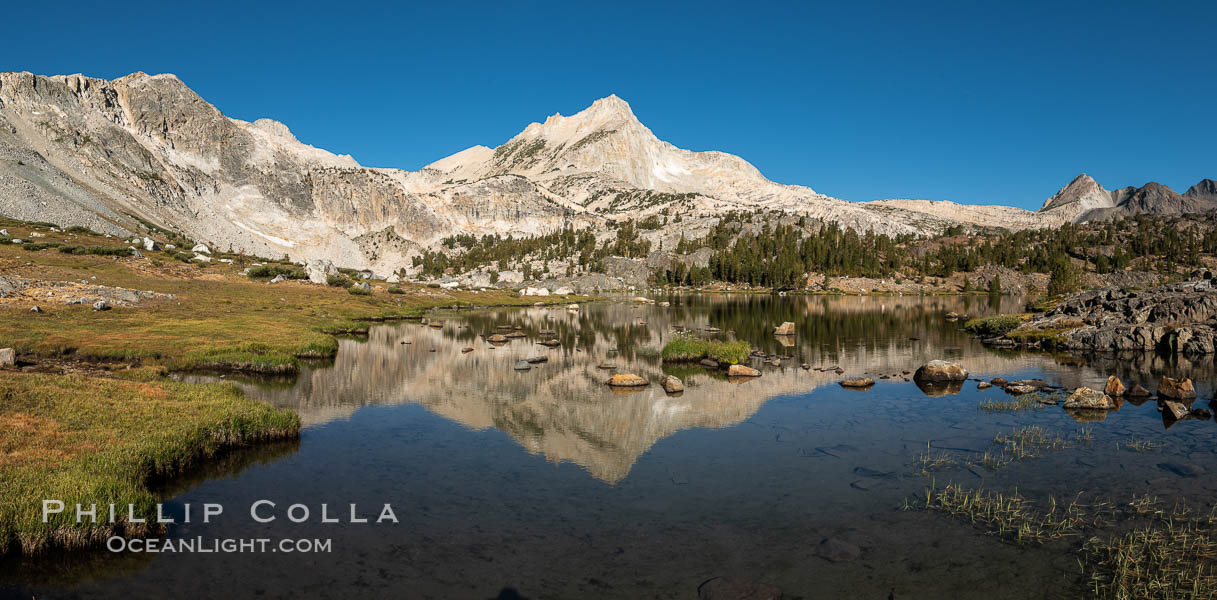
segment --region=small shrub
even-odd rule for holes
[[[353,281],[350,278],[343,275],[327,275],[327,285],[337,287],[345,287],[349,288],[353,285]]]
[[[248,273],[248,277],[256,279],[263,278],[272,278],[281,275],[289,279],[308,279],[307,272],[301,268],[283,265],[264,265],[251,268]]]
[[[125,256],[130,255],[131,251],[129,247],[125,246],[86,246],[63,244],[58,244],[58,249],[61,253],[77,255]]]
[[[98,236],[102,235],[98,233],[85,226],[76,225],[74,226],[70,226],[64,230],[69,233],[89,235]]]
[[[61,246],[61,242],[47,241],[49,242],[30,243],[22,245],[22,248],[27,251],[38,251],[50,248],[57,248]]]
[[[392,286],[386,291],[390,294],[404,294],[405,292],[403,289],[397,286]]]
[[[350,294],[355,295],[359,295],[366,296],[371,294],[371,291],[357,286],[350,286],[347,290]]]

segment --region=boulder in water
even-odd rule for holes
[[[856,389],[864,389],[872,387],[875,383],[873,379],[868,377],[862,378],[854,378],[841,380],[839,383],[842,387]]]
[[[762,374],[758,370],[742,365],[731,365],[728,370],[728,376],[733,377],[758,377]]]
[[[1064,402],[1063,407],[1067,409],[1076,409],[1109,410],[1118,408],[1112,397],[1102,392],[1086,387],[1078,387]]]
[[[647,379],[634,374],[623,373],[613,375],[607,382],[608,386],[619,387],[638,387],[648,385]]]
[[[968,373],[960,364],[942,360],[933,360],[918,368],[914,375],[914,380],[918,381],[937,382],[946,382],[963,381],[967,379]]]
[[[1179,400],[1188,400],[1196,398],[1196,392],[1190,378],[1178,379],[1163,376],[1160,381],[1158,388],[1158,395],[1165,398],[1169,398]]]

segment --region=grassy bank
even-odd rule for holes
[[[998,336],[1003,335],[1031,319],[1031,314],[1004,314],[968,320],[963,326],[964,330],[974,335],[983,336]]]
[[[297,437],[300,426],[299,416],[245,398],[237,386],[229,384],[192,385],[165,380],[151,369],[135,370],[133,380],[0,371],[0,555],[7,551],[36,552],[54,547],[71,548],[95,544],[116,533],[139,535],[155,532],[155,525],[99,522],[108,520],[108,504],[135,505],[136,516],[155,515],[156,496],[148,488],[150,482],[179,474],[228,449],[256,443]],[[73,508],[77,504],[98,504],[98,523],[75,523]],[[67,509],[42,523],[41,508],[43,499],[61,499]]]
[[[723,364],[739,364],[745,362],[751,350],[751,345],[744,341],[718,342],[698,339],[687,336],[677,336],[665,345],[661,353],[662,358],[665,363],[676,362],[694,362],[709,358]]]
[[[0,347],[15,347],[20,355],[33,358],[65,357],[85,361],[153,362],[174,369],[205,368],[288,374],[297,370],[301,358],[331,357],[339,347],[334,335],[366,333],[369,321],[414,317],[433,307],[531,305],[539,299],[505,291],[461,291],[372,281],[369,295],[353,295],[343,287],[318,285],[292,280],[271,285],[262,274],[294,269],[289,263],[274,263],[248,277],[242,271],[259,261],[242,255],[215,253],[211,263],[182,262],[175,251],[144,251],[142,257],[65,253],[51,246],[33,250],[10,244],[0,244],[0,272],[38,283],[37,287],[0,300]],[[29,232],[41,232],[40,243],[91,247],[112,246],[118,241],[89,233],[54,232],[47,226],[0,221],[13,234],[28,237]],[[74,297],[98,297],[89,291],[99,285],[156,293],[130,306],[115,305],[112,310],[94,311],[91,305],[66,305]],[[570,298],[552,297],[543,300],[553,303],[569,302]],[[40,314],[29,312],[34,304],[44,311]],[[227,265],[220,258],[234,261]]]

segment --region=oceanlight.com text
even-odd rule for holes
[[[137,538],[129,540],[118,536],[112,536],[106,542],[107,549],[115,553],[127,552],[134,553],[323,553],[332,552],[332,539],[286,538],[279,539],[263,538],[205,538],[201,537],[176,539],[168,538]]]

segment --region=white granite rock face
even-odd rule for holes
[[[680,230],[655,235],[705,234],[713,225],[715,215],[738,210],[773,209],[879,233],[929,233],[960,222],[1020,228],[1068,221],[1062,209],[1033,213],[1008,207],[976,207],[916,200],[849,202],[819,194],[809,187],[773,183],[742,158],[721,152],[692,152],[662,141],[640,122],[625,101],[612,95],[571,116],[555,115],[533,124],[497,148],[475,146],[414,171],[361,167],[354,159],[300,143],[283,124],[266,118],[248,122],[227,117],[172,75],[133,74],[110,81],[77,75],[50,76],[0,72],[0,198],[0,215],[91,227],[104,233],[128,237],[142,228],[128,214],[135,208],[143,218],[202,242],[193,252],[207,256],[211,247],[301,261],[322,260],[383,275],[411,266],[410,259],[455,233],[533,235],[573,226],[608,231],[606,220],[647,217],[667,208],[690,217]],[[1101,188],[1082,181],[1068,196],[1085,207],[1101,201]],[[517,283],[509,270],[499,274],[499,283]]]

